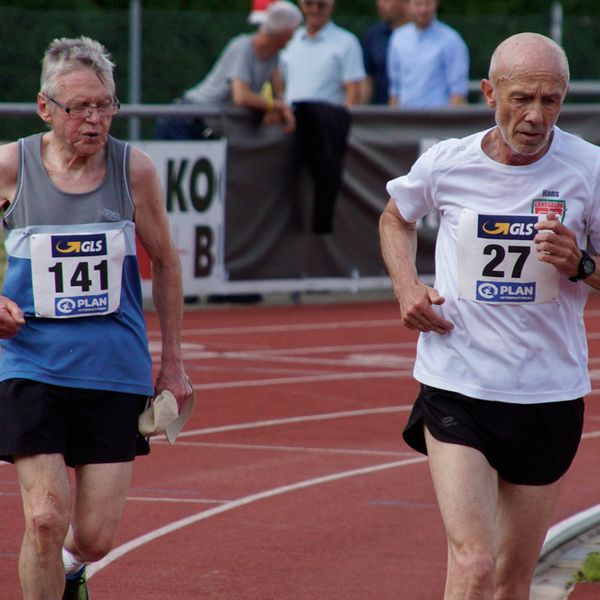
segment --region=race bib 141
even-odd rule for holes
[[[122,228],[100,232],[70,234],[64,233],[36,233],[31,235],[30,242],[33,292],[36,316],[50,318],[66,318],[103,315],[116,311],[120,305],[122,271],[126,245]]]

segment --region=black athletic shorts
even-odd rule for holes
[[[415,450],[427,455],[424,433],[424,424],[436,440],[473,447],[482,452],[490,464],[506,482],[523,485],[545,485],[555,482],[567,471],[575,456],[583,430],[584,402],[582,398],[572,400],[534,404],[519,404],[475,399],[456,393],[422,385],[403,434],[405,441]]]
[[[64,454],[66,465],[73,466],[88,464],[126,462],[133,460],[135,456],[148,454],[150,450],[148,440],[138,433],[138,416],[144,409],[148,400],[146,396],[109,391],[63,387],[25,379],[10,379],[0,382],[0,459],[13,462],[15,457],[54,453]]]

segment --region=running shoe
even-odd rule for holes
[[[89,592],[87,586],[87,580],[86,569],[84,565],[79,573],[72,578],[66,578],[66,585],[62,600],[89,600],[90,598]]]

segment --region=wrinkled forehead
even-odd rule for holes
[[[493,82],[494,88],[502,94],[531,96],[535,95],[563,97],[566,93],[567,89],[567,84],[565,78],[553,71],[535,71],[527,70],[522,72],[513,72],[511,76],[503,77],[499,77]]]
[[[516,68],[509,71],[500,71],[497,76],[492,79],[492,84],[496,90],[503,94],[515,95],[513,94],[531,96],[535,95],[561,97],[563,100],[568,88],[568,82],[563,74],[555,70],[541,69],[533,69],[528,67],[522,69]]]
[[[99,95],[107,95],[112,96],[115,92],[115,85],[113,79],[106,79],[101,74],[90,68],[80,68],[59,75],[56,79],[56,87],[62,94],[79,96],[88,94]]]

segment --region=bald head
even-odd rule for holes
[[[569,67],[566,55],[562,48],[548,37],[535,33],[521,33],[512,36],[503,41],[495,50],[491,59],[489,73],[489,80],[495,85],[502,81],[536,72],[548,73],[559,77],[564,80],[565,88],[569,83]]]

